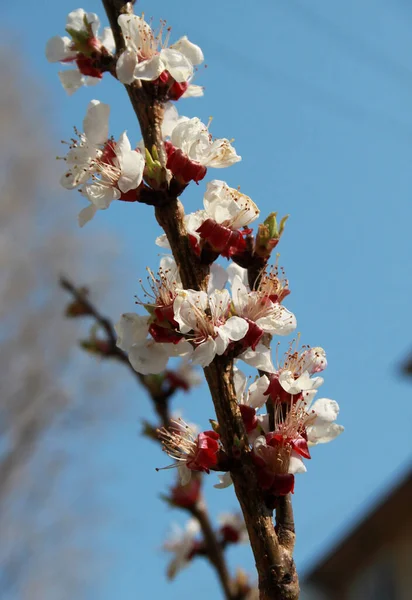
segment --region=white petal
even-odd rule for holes
[[[291,453],[290,459],[288,473],[293,474],[299,473],[303,473],[307,471],[302,459],[297,453],[293,452]]]
[[[161,344],[151,341],[143,345],[133,345],[128,352],[129,360],[133,367],[138,373],[145,374],[158,374],[165,370],[169,357],[169,353],[165,346],[170,346],[170,344]]]
[[[115,43],[112,30],[110,27],[107,27],[103,29],[103,33],[101,37],[101,42],[102,44],[106,49],[109,53],[113,54],[115,50]]]
[[[246,389],[247,383],[248,378],[241,370],[234,366],[233,375],[233,380],[238,401],[241,403],[243,402],[243,397]]]
[[[194,44],[188,40],[187,36],[183,36],[183,37],[173,44],[170,47],[178,51],[184,55],[193,65],[199,65],[204,61],[204,57],[202,51],[199,46]]]
[[[210,270],[210,275],[208,285],[208,292],[209,294],[216,290],[222,290],[226,284],[227,280],[227,273],[225,269],[221,266],[216,263],[212,263]]]
[[[112,201],[117,199],[120,197],[120,193],[118,189],[113,187],[109,185],[105,185],[97,182],[93,184],[85,184],[83,191],[86,196],[97,208],[102,210],[107,209],[110,205]]]
[[[341,434],[344,430],[344,427],[335,423],[325,423],[319,425],[315,424],[306,428],[307,433],[309,446],[315,445],[321,443],[327,443],[331,441]]]
[[[187,89],[181,97],[183,98],[196,97],[200,97],[204,95],[204,87],[202,86],[192,84],[190,85],[189,85]]]
[[[151,58],[136,64],[134,72],[134,78],[138,79],[151,81],[157,79],[164,70],[164,65],[160,58],[160,55],[156,55]]]
[[[233,483],[230,472],[227,472],[223,474],[218,474],[219,483],[214,485],[213,487],[217,489],[224,489],[228,487]]]
[[[165,48],[160,51],[160,59],[164,66],[163,70],[167,70],[176,82],[180,83],[189,81],[193,74],[193,64],[180,52],[171,48]]]
[[[90,171],[86,168],[78,167],[75,166],[64,174],[63,174],[60,180],[60,183],[65,189],[70,190],[74,189],[88,180],[90,175]]]
[[[72,58],[76,58],[78,52],[70,50],[71,42],[70,38],[66,37],[55,36],[47,41],[45,54],[48,61],[53,63],[58,62]]]
[[[168,351],[170,357],[182,357],[186,358],[190,357],[193,352],[193,346],[187,340],[183,340],[175,344],[164,344]]]
[[[311,411],[314,411],[317,415],[316,423],[320,420],[326,422],[332,422],[336,420],[339,414],[339,406],[337,402],[333,400],[326,398],[320,398],[315,401],[311,407]]]
[[[234,278],[236,277],[242,281],[243,285],[247,288],[248,284],[248,278],[247,269],[243,268],[236,264],[237,263],[232,262],[226,269],[228,276],[229,282],[233,285]]]
[[[192,474],[192,471],[187,467],[185,463],[183,463],[179,465],[178,470],[179,481],[181,486],[185,486],[186,485],[190,482]]]
[[[238,341],[244,338],[248,330],[249,326],[246,320],[240,317],[232,316],[226,322],[223,326],[219,327],[219,332],[224,332],[224,335],[227,335],[230,340],[234,341]]]
[[[141,316],[134,313],[124,313],[114,327],[117,335],[117,340],[116,345],[121,349],[127,352],[133,344],[143,343],[146,339],[148,332],[148,316]]]
[[[276,371],[273,365],[271,358],[271,350],[262,344],[258,344],[255,351],[248,349],[238,357],[241,361],[242,360],[251,366],[268,373],[273,373]]]
[[[125,193],[138,187],[142,181],[145,162],[141,152],[131,151],[130,152],[123,154],[119,160],[121,168],[121,175],[118,181],[118,186],[121,191]]]
[[[237,155],[236,151],[227,139],[223,138],[214,140],[210,145],[202,160],[204,166],[216,168],[225,168],[231,166],[241,160],[241,156]]]
[[[87,31],[85,21],[92,26],[92,32],[96,36],[100,23],[98,16],[94,13],[86,13],[83,8],[79,8],[69,13],[66,22],[66,29],[72,29],[76,31]]]
[[[77,70],[67,70],[58,72],[59,78],[63,87],[68,94],[71,95],[77,91],[85,82],[83,75]]]
[[[170,245],[168,240],[166,234],[162,234],[155,239],[155,243],[160,247],[165,248],[170,250]]]
[[[259,377],[255,382],[250,385],[249,390],[248,405],[256,409],[263,407],[266,402],[268,397],[264,395],[269,386],[269,380],[266,375],[262,375],[264,376]]]
[[[86,115],[83,121],[83,130],[88,140],[93,144],[98,145],[106,143],[109,137],[109,124],[110,106],[97,100],[92,100],[89,104],[87,110]]]
[[[215,339],[215,351],[217,355],[221,356],[226,350],[229,344],[229,338],[219,327],[218,334]]]
[[[135,78],[134,73],[137,63],[137,59],[136,50],[129,48],[124,51],[119,57],[116,64],[116,73],[119,81],[124,84],[129,84],[133,82]]]
[[[127,14],[118,16],[118,23],[121,27],[124,38],[125,38],[126,46],[132,48],[136,53],[137,49],[143,56],[148,57],[152,55],[154,51],[154,44],[155,44],[151,27],[144,21],[144,19],[136,15]]]
[[[78,223],[80,227],[82,227],[94,217],[98,209],[92,204],[90,204],[90,205],[81,210],[78,216]]]
[[[173,130],[176,126],[179,118],[178,112],[175,106],[172,102],[165,103],[165,108],[163,120],[162,125],[162,137],[165,138],[170,136]]]
[[[89,76],[85,76],[84,79],[84,85],[87,86],[94,86],[101,82],[101,78],[93,77]]]
[[[207,366],[211,363],[214,358],[216,354],[216,345],[214,340],[210,337],[206,341],[197,346],[193,353],[192,358],[192,363],[197,364],[203,367]]]
[[[277,304],[269,315],[257,319],[256,324],[264,331],[276,335],[282,335],[280,336],[288,335],[296,329],[297,323],[295,315],[282,306]]]

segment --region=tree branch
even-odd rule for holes
[[[94,318],[97,323],[105,330],[110,344],[105,356],[109,358],[114,358],[127,365],[149,394],[156,412],[160,419],[162,426],[167,428],[170,424],[169,400],[175,390],[157,394],[150,385],[150,379],[136,372],[131,365],[126,353],[119,349],[116,345],[116,333],[110,319],[103,316],[97,308],[87,298],[85,291],[77,287],[65,277],[60,277],[60,286],[70,293],[76,302],[80,302],[84,307],[88,315]],[[200,500],[193,507],[181,508],[188,511],[199,522],[204,539],[207,557],[215,569],[227,600],[236,600],[232,593],[229,573],[226,563],[223,549],[219,543],[210,521],[204,500]],[[0,471],[2,470],[3,464],[1,464]]]
[[[291,572],[293,561],[288,550],[280,545],[273,524],[271,512],[266,508],[261,491],[257,483],[255,471],[243,423],[237,403],[233,382],[233,360],[223,357],[216,357],[212,363],[204,370],[214,404],[224,448],[229,458],[237,459],[232,475],[236,494],[240,503],[248,532],[258,571],[260,596],[261,600],[285,599],[296,600],[299,594],[296,571]],[[166,234],[179,270],[183,285],[187,289],[206,290],[209,269],[201,264],[189,245],[184,222],[184,209],[177,197],[166,204],[160,202],[156,209],[156,217]],[[137,82],[126,87],[140,125],[145,145],[150,153],[155,146],[161,163],[165,167],[165,152],[161,132],[161,124],[163,116],[163,106],[160,98],[151,97],[144,82]],[[116,40],[121,35],[117,22],[117,15],[124,11],[126,4],[118,0],[103,0]]]

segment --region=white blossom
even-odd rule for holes
[[[65,158],[68,169],[61,179],[61,184],[69,190],[82,186],[81,192],[96,209],[106,209],[113,200],[119,199],[122,195],[135,189],[139,186],[142,180],[145,162],[141,153],[132,149],[125,131],[121,134],[117,142],[108,139],[110,106],[93,99],[89,104],[83,124],[84,133],[79,133],[79,139],[73,141]],[[79,221],[82,226],[93,217],[96,211],[90,207],[86,207],[79,216]]]
[[[174,302],[174,317],[178,324],[180,332],[184,334],[191,333],[191,339],[195,346],[192,358],[193,363],[204,367],[210,364],[216,354],[222,356],[231,341],[238,341],[244,337],[249,326],[245,320],[235,316],[229,316],[230,304],[230,296],[228,290],[216,290],[209,295],[204,291],[182,290],[177,296]]]
[[[66,92],[71,95],[83,85],[94,85],[99,82],[102,76],[98,69],[94,67],[90,55],[95,55],[101,53],[112,54],[116,48],[111,28],[105,28],[101,37],[97,36],[100,23],[98,16],[94,13],[87,13],[80,8],[69,13],[66,23],[66,30],[72,38],[65,36],[53,36],[46,44],[46,57],[49,62],[59,62],[65,65],[76,64],[76,68],[59,72],[59,78]]]
[[[162,43],[162,29],[156,37],[150,26],[139,15],[119,15],[118,21],[125,39],[126,47],[118,59],[116,69],[118,78],[122,83],[129,84],[137,79],[151,81],[159,78],[162,73],[167,72],[178,83],[188,82],[193,76],[194,66],[200,64],[204,59],[203,54],[200,48],[188,40],[186,36],[182,37],[173,45],[167,47],[167,40]]]
[[[167,575],[169,579],[174,579],[177,573],[185,567],[189,563],[196,539],[196,537],[200,530],[199,522],[195,519],[190,519],[186,524],[185,529],[181,529],[179,526],[175,525],[171,536],[163,545],[163,549],[173,554],[173,557],[168,566]]]

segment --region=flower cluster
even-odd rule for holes
[[[82,8],[74,10],[67,16],[66,31],[70,37],[55,36],[48,41],[46,48],[46,56],[49,62],[57,62],[75,65],[74,69],[59,72],[59,77],[64,88],[68,94],[72,94],[83,85],[94,85],[102,78],[105,71],[109,71],[124,84],[130,84],[137,80],[152,83],[152,90],[164,100],[177,100],[181,97],[197,97],[204,94],[201,86],[191,84],[196,67],[204,61],[202,50],[185,36],[168,46],[170,30],[163,21],[158,32],[154,32],[149,24],[141,17],[131,14],[119,15],[118,22],[124,38],[125,47],[116,61],[115,45],[111,28],[105,28],[101,37],[97,36],[100,23],[97,14],[85,12]],[[165,28],[167,32],[163,39],[163,35]]]
[[[314,399],[324,379],[319,375],[328,366],[324,349],[290,345],[282,362],[273,363],[270,347],[273,338],[289,336],[297,327],[296,316],[283,305],[290,292],[288,281],[277,263],[269,265],[270,256],[283,234],[287,216],[278,221],[274,211],[253,231],[251,225],[260,217],[259,208],[249,196],[218,178],[206,182],[202,209],[184,215],[178,198],[189,184],[204,181],[209,168],[226,168],[242,160],[228,138],[213,138],[207,125],[198,118],[181,116],[172,101],[203,94],[203,88],[192,83],[196,68],[204,61],[202,50],[185,36],[169,45],[170,31],[163,22],[156,33],[143,17],[128,13],[119,15],[118,23],[123,41],[116,50],[110,27],[98,36],[99,18],[79,8],[68,15],[66,30],[70,37],[53,37],[46,46],[47,60],[75,67],[58,74],[69,95],[81,86],[96,84],[106,71],[127,86],[140,120],[144,122],[138,101],[156,106],[156,123],[152,123],[154,134],[142,125],[144,141],[133,147],[124,131],[117,140],[109,135],[109,105],[92,99],[83,122],[83,133],[76,130],[65,159],[67,169],[60,182],[67,189],[77,189],[90,203],[78,216],[81,227],[100,209],[107,209],[114,200],[153,203],[160,224],[162,209],[171,206],[176,212],[156,244],[172,250],[179,263],[170,255],[162,256],[157,274],[148,269],[147,283],[141,282],[144,296],[136,301],[145,314],[124,313],[116,325],[117,345],[126,354],[136,372],[147,377],[152,393],[181,389],[186,391],[200,382],[193,366],[224,366],[231,398],[230,409],[240,428],[227,445],[228,430],[212,419],[212,430],[199,431],[179,418],[171,420],[169,426],[153,431],[174,463],[164,468],[177,468],[179,480],[165,500],[194,513],[201,503],[201,477],[212,470],[220,472],[216,488],[228,487],[239,471],[235,464],[246,454],[267,507],[273,510],[281,496],[294,492],[295,474],[306,472],[305,460],[311,459],[310,447],[332,441],[344,430],[337,422],[339,404],[327,398]],[[199,522],[190,520],[186,529],[164,545],[173,555],[167,575],[171,578],[195,556],[207,553],[204,540],[198,540]],[[216,537],[221,547],[248,540],[245,524],[238,515],[223,516]],[[90,350],[104,355],[106,342],[94,339],[87,341]],[[259,371],[253,380],[240,370],[242,363]],[[167,370],[168,360],[177,357],[183,358],[179,369]],[[183,286],[193,261],[193,290]],[[226,269],[215,262],[221,257],[231,261]],[[81,306],[71,306],[72,315],[81,314]]]
[[[264,333],[283,336],[288,334],[296,328],[296,320],[293,314],[279,303],[285,294],[279,291],[281,284],[273,273],[265,277],[257,290],[251,290],[244,282],[245,276],[244,269],[233,264],[227,271],[217,265],[212,265],[208,291],[184,290],[182,286],[176,265],[171,256],[162,258],[157,278],[150,270],[148,280],[150,289],[141,303],[148,312],[147,317],[131,313],[124,314],[116,326],[119,347],[127,352],[131,363],[137,371],[144,374],[161,372],[165,367],[169,358],[173,356],[187,356],[193,363],[204,367],[210,364],[216,355],[220,356],[231,351],[242,358],[249,347],[254,353],[260,353],[259,343]],[[231,293],[224,287],[229,279],[231,283]]]
[[[109,137],[109,122],[110,106],[93,99],[89,104],[83,124],[83,133],[77,133],[77,139],[73,138],[70,144],[68,153],[64,159],[68,168],[61,178],[61,185],[68,190],[78,188],[91,204],[79,213],[79,223],[81,227],[92,218],[98,209],[107,209],[113,200],[130,200],[136,197],[137,189],[142,181],[145,162],[143,157],[139,150],[133,150],[125,131],[122,133],[117,141]]]
[[[94,85],[100,81],[106,68],[113,56],[115,45],[111,28],[105,28],[101,37],[97,36],[100,23],[98,16],[94,13],[87,13],[81,8],[69,13],[66,23],[66,30],[70,37],[55,36],[48,41],[46,48],[46,57],[49,62],[59,62],[66,65],[72,65],[76,68],[59,72],[59,78],[66,92],[71,95],[83,85]]]
[[[259,484],[267,494],[268,503],[271,499],[294,491],[294,474],[307,471],[303,459],[311,459],[309,448],[314,445],[331,441],[343,432],[343,427],[335,423],[340,410],[336,401],[324,398],[313,401],[318,389],[323,384],[323,378],[315,375],[325,369],[327,364],[325,351],[321,348],[305,348],[301,351],[295,350],[291,347],[287,353],[283,364],[274,371],[260,376],[248,386],[247,377],[242,371],[236,368],[234,374],[234,381],[239,409],[243,420],[256,469]],[[214,487],[221,488],[231,484],[231,478],[227,475],[220,478],[220,483]],[[266,412],[259,411],[266,406]]]

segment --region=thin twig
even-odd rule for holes
[[[60,277],[60,286],[70,293],[74,300],[81,303],[88,315],[94,318],[97,323],[101,325],[107,335],[109,346],[105,356],[117,359],[129,368],[145,388],[151,398],[156,412],[160,419],[162,426],[167,428],[170,424],[169,400],[174,390],[167,390],[163,393],[154,393],[144,375],[136,372],[130,363],[126,353],[116,346],[116,333],[110,319],[102,315],[92,302],[88,299],[85,291],[75,285],[65,277]],[[188,511],[192,516],[198,520],[204,539],[207,557],[216,571],[224,592],[226,600],[234,600],[235,596],[231,592],[229,571],[227,567],[223,550],[212,527],[205,503],[201,500],[191,507],[181,508]]]

